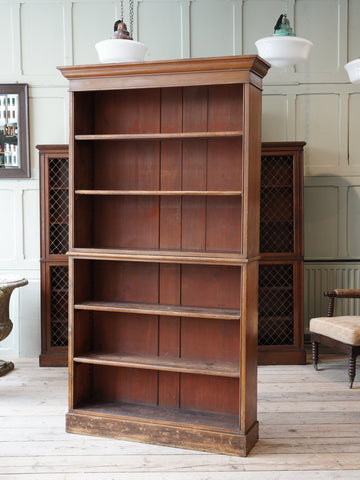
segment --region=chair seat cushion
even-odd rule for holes
[[[336,317],[322,317],[312,318],[310,321],[310,332],[317,333],[350,345],[360,346],[360,316],[338,316]]]

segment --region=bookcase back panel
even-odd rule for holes
[[[92,398],[104,401],[114,401],[119,402],[140,404],[157,405],[158,393],[158,372],[154,370],[150,370],[93,365],[93,385],[89,388],[92,388]]]
[[[239,84],[228,85],[200,86],[121,90],[115,91],[75,92],[75,102],[84,106],[81,114],[75,111],[75,134],[111,134],[120,133],[135,134],[168,132],[210,131],[243,130],[243,85]],[[85,120],[86,112],[93,121]]]
[[[204,410],[209,412],[238,415],[239,411],[239,380],[231,378],[213,377],[202,375],[195,375],[181,374],[180,407],[184,409],[195,410]]]
[[[120,196],[111,196],[101,195],[96,197],[84,196],[76,200],[75,211],[75,217],[84,226],[76,232],[74,240],[76,248],[126,248],[173,249],[187,251],[198,251],[240,253],[242,246],[241,211],[242,204],[241,197],[226,196],[206,198],[195,196],[181,198],[177,197],[161,197],[152,195],[138,196],[134,195]],[[86,223],[90,211],[92,211],[93,219]]]
[[[93,216],[94,220],[92,242],[89,246],[96,248],[144,248],[155,249],[159,248],[159,197],[151,196],[142,197],[138,196],[115,197],[102,196],[93,198]],[[105,237],[104,232],[108,232]]]
[[[94,289],[93,290],[94,299],[106,301],[120,301],[135,302],[158,303],[159,265],[152,263],[97,261],[93,263],[93,269],[92,273]]]
[[[181,333],[180,350],[183,357],[210,361],[215,358],[219,360],[239,362],[240,342],[240,327],[239,322],[232,322],[217,319],[210,322],[207,319],[181,318]],[[201,342],[198,341],[201,337]]]
[[[82,338],[74,342],[74,356],[80,356],[95,353],[118,355],[127,354],[156,356],[170,358],[181,358],[192,360],[239,362],[240,338],[240,329],[239,322],[226,320],[178,317],[132,314],[109,312],[91,312],[77,311],[75,315],[75,325],[74,330],[78,335],[82,334]],[[164,339],[169,337],[173,338],[170,343]],[[224,335],[228,332],[229,336]]]
[[[102,312],[93,312],[93,329],[94,335],[93,350],[99,352],[111,352],[137,354],[141,354],[158,355],[158,316],[150,315],[142,315],[122,313]]]
[[[142,140],[102,141],[86,141],[77,144],[77,155],[80,159],[83,168],[78,167],[75,176],[75,189],[103,190],[157,190],[228,191],[242,191],[242,138],[218,138],[214,139],[194,138],[192,139]],[[87,174],[82,173],[85,169]]]
[[[240,308],[240,267],[188,265],[181,265],[181,300],[182,304],[187,305],[217,307]]]
[[[147,141],[124,141],[120,142],[108,141],[94,142],[94,176],[87,188],[91,189],[120,190],[160,190],[159,181],[161,159],[160,154],[161,150],[159,141]]]
[[[173,269],[166,269],[159,263],[127,262],[122,262],[106,260],[99,260],[91,261],[80,259],[75,261],[75,278],[84,278],[84,281],[76,282],[74,300],[75,304],[89,300],[119,302],[133,302],[156,303],[165,303],[169,300],[174,304],[201,307],[240,309],[240,277],[241,271],[240,267],[232,267],[217,265],[178,265]],[[176,293],[166,299],[166,284],[176,286]],[[165,296],[159,291],[165,284]]]
[[[96,365],[75,364],[75,374],[78,379],[74,393],[74,408],[82,408],[87,405],[91,405],[92,410],[97,403],[101,404],[113,402],[119,405],[124,404],[130,404],[137,405],[140,410],[141,405],[162,406],[158,399],[159,385],[158,379],[160,374],[165,373],[152,370]],[[178,374],[174,372],[165,372],[176,380],[180,377],[180,389],[176,401],[176,407],[184,410],[217,413],[225,415],[239,415],[239,380],[235,379],[204,375]]]
[[[134,134],[141,133],[156,133],[160,132],[160,89],[151,89],[147,90],[141,89],[134,90],[108,91],[102,91],[94,93],[94,131],[89,133],[103,134],[116,133],[130,133]]]

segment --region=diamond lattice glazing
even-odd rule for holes
[[[277,156],[263,156],[261,162],[261,196],[260,217],[261,221],[260,226],[260,249],[261,253],[294,253],[294,209],[293,186],[292,182],[293,174],[293,157],[289,155]]]
[[[261,264],[259,268],[259,316],[258,339],[259,345],[294,345],[294,320],[293,316],[294,308],[294,299],[293,284],[294,276],[292,264],[277,265],[267,265]]]
[[[50,266],[51,288],[51,346],[68,346],[68,266]]]
[[[65,254],[68,250],[69,237],[68,236],[68,217],[69,213],[68,202],[68,158],[49,158],[49,178],[52,180],[49,183],[49,223],[50,227],[49,238],[49,254],[59,254],[57,255]]]

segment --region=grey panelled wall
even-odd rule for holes
[[[310,316],[323,308],[321,290],[335,280],[342,286],[351,283],[360,260],[360,146],[358,133],[360,126],[360,87],[349,83],[343,65],[349,60],[359,56],[360,34],[358,23],[360,16],[360,0],[289,0],[289,17],[296,34],[312,40],[314,44],[309,61],[288,69],[271,69],[264,82],[263,112],[263,141],[303,140],[307,142],[305,153],[305,252],[306,256],[305,327]],[[111,36],[113,22],[120,17],[120,1],[102,0],[0,0],[0,83],[29,83],[31,178],[26,180],[0,179],[0,202],[5,208],[0,208],[0,225],[6,227],[0,236],[0,274],[20,273],[29,279],[29,285],[13,294],[10,314],[14,324],[13,332],[0,346],[0,355],[37,356],[40,351],[39,216],[38,155],[34,145],[68,143],[68,104],[67,83],[56,69],[57,65],[97,63],[94,43]],[[254,40],[272,33],[274,24],[285,5],[285,0],[135,0],[134,37],[149,46],[147,60],[256,53]],[[350,273],[340,275],[336,274],[339,268]],[[125,17],[128,18],[128,4],[125,0]]]

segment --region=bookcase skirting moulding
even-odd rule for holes
[[[227,57],[120,64],[107,64],[58,67],[69,81],[70,101],[70,163],[69,167],[70,225],[69,248],[69,410],[66,416],[67,432],[104,436],[235,455],[246,455],[258,440],[257,404],[257,336],[262,80],[270,66],[256,55]]]

